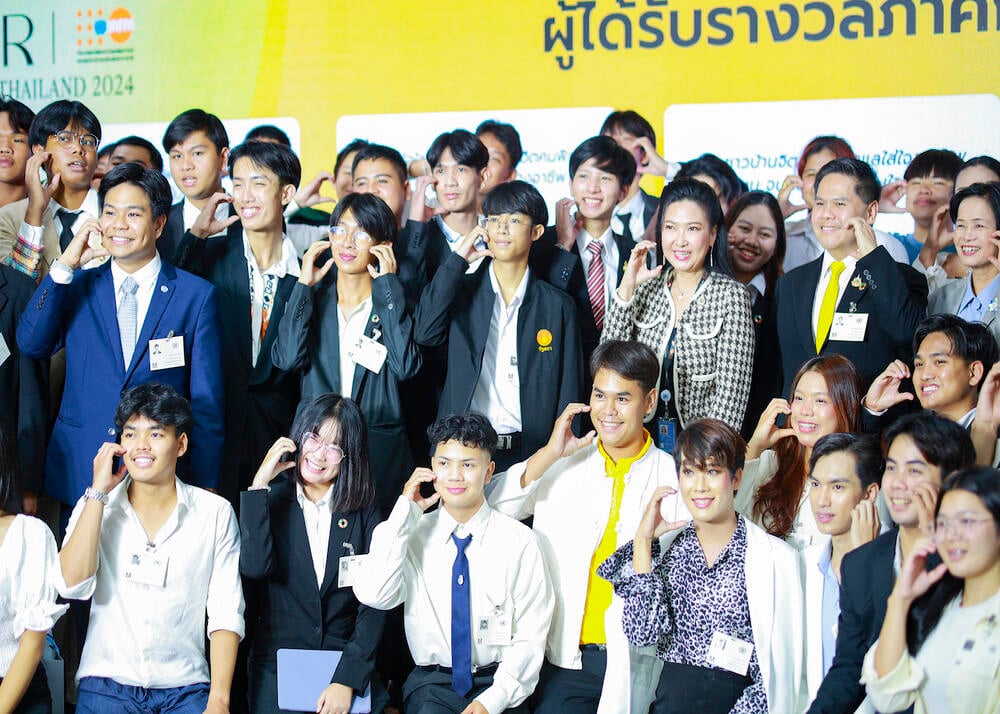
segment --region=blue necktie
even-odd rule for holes
[[[452,657],[452,687],[459,695],[465,697],[471,690],[473,685],[472,670],[472,655],[470,599],[469,565],[465,550],[473,538],[471,534],[463,539],[459,538],[453,532],[451,536],[457,548],[457,552],[452,571],[451,635]]]

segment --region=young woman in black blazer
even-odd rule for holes
[[[347,712],[354,696],[364,692],[373,673],[376,649],[383,629],[384,613],[359,604],[349,583],[339,584],[340,559],[368,553],[372,531],[380,520],[374,502],[374,486],[370,473],[365,422],[357,403],[335,394],[322,394],[300,409],[288,438],[278,438],[260,466],[249,491],[242,492],[240,519],[242,542],[240,569],[244,577],[261,582],[259,616],[250,652],[250,704],[253,714],[280,712],[277,702],[277,651],[283,648],[343,651],[343,656],[316,704],[318,713]]]

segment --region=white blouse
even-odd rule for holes
[[[46,633],[68,608],[68,605],[57,605],[54,573],[58,571],[58,557],[55,540],[51,532],[43,522],[33,517],[16,515],[0,545],[0,676],[6,676],[17,651],[19,638],[27,630]]]

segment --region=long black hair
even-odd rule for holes
[[[948,572],[924,595],[912,603],[907,622],[907,645],[909,651],[914,657],[939,623],[945,607],[962,593],[964,581]],[[995,528],[1000,529],[1000,470],[983,466],[973,466],[955,471],[944,482],[935,515],[939,512],[944,495],[950,491],[962,490],[977,496],[992,516]]]
[[[338,424],[338,444],[343,452],[339,474],[332,484],[333,494],[331,500],[334,511],[352,512],[373,505],[375,498],[375,489],[368,456],[367,431],[366,423],[358,405],[352,400],[333,393],[327,393],[317,397],[303,407],[294,420],[290,435],[297,447],[295,458],[295,478],[301,480],[299,469],[306,433],[319,433],[325,421],[332,419]]]
[[[727,230],[722,209],[714,190],[708,184],[693,178],[676,178],[664,187],[658,206],[656,229],[656,250],[658,263],[662,264],[665,260],[662,248],[662,232],[663,218],[667,206],[680,201],[690,201],[698,205],[705,213],[709,224],[707,228],[716,230],[716,239],[705,259],[704,269],[733,277],[733,272],[728,247]]]

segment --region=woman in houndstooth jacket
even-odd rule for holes
[[[647,268],[647,252],[657,250],[653,241],[641,241],[635,246],[607,315],[601,341],[612,339],[639,340],[661,355],[663,366],[658,391],[661,396],[656,414],[678,419],[681,426],[698,418],[717,418],[738,430],[741,426],[749,394],[753,364],[754,334],[749,293],[732,275],[722,211],[714,191],[706,184],[694,179],[677,179],[666,186],[660,199],[657,239],[668,264]]]

